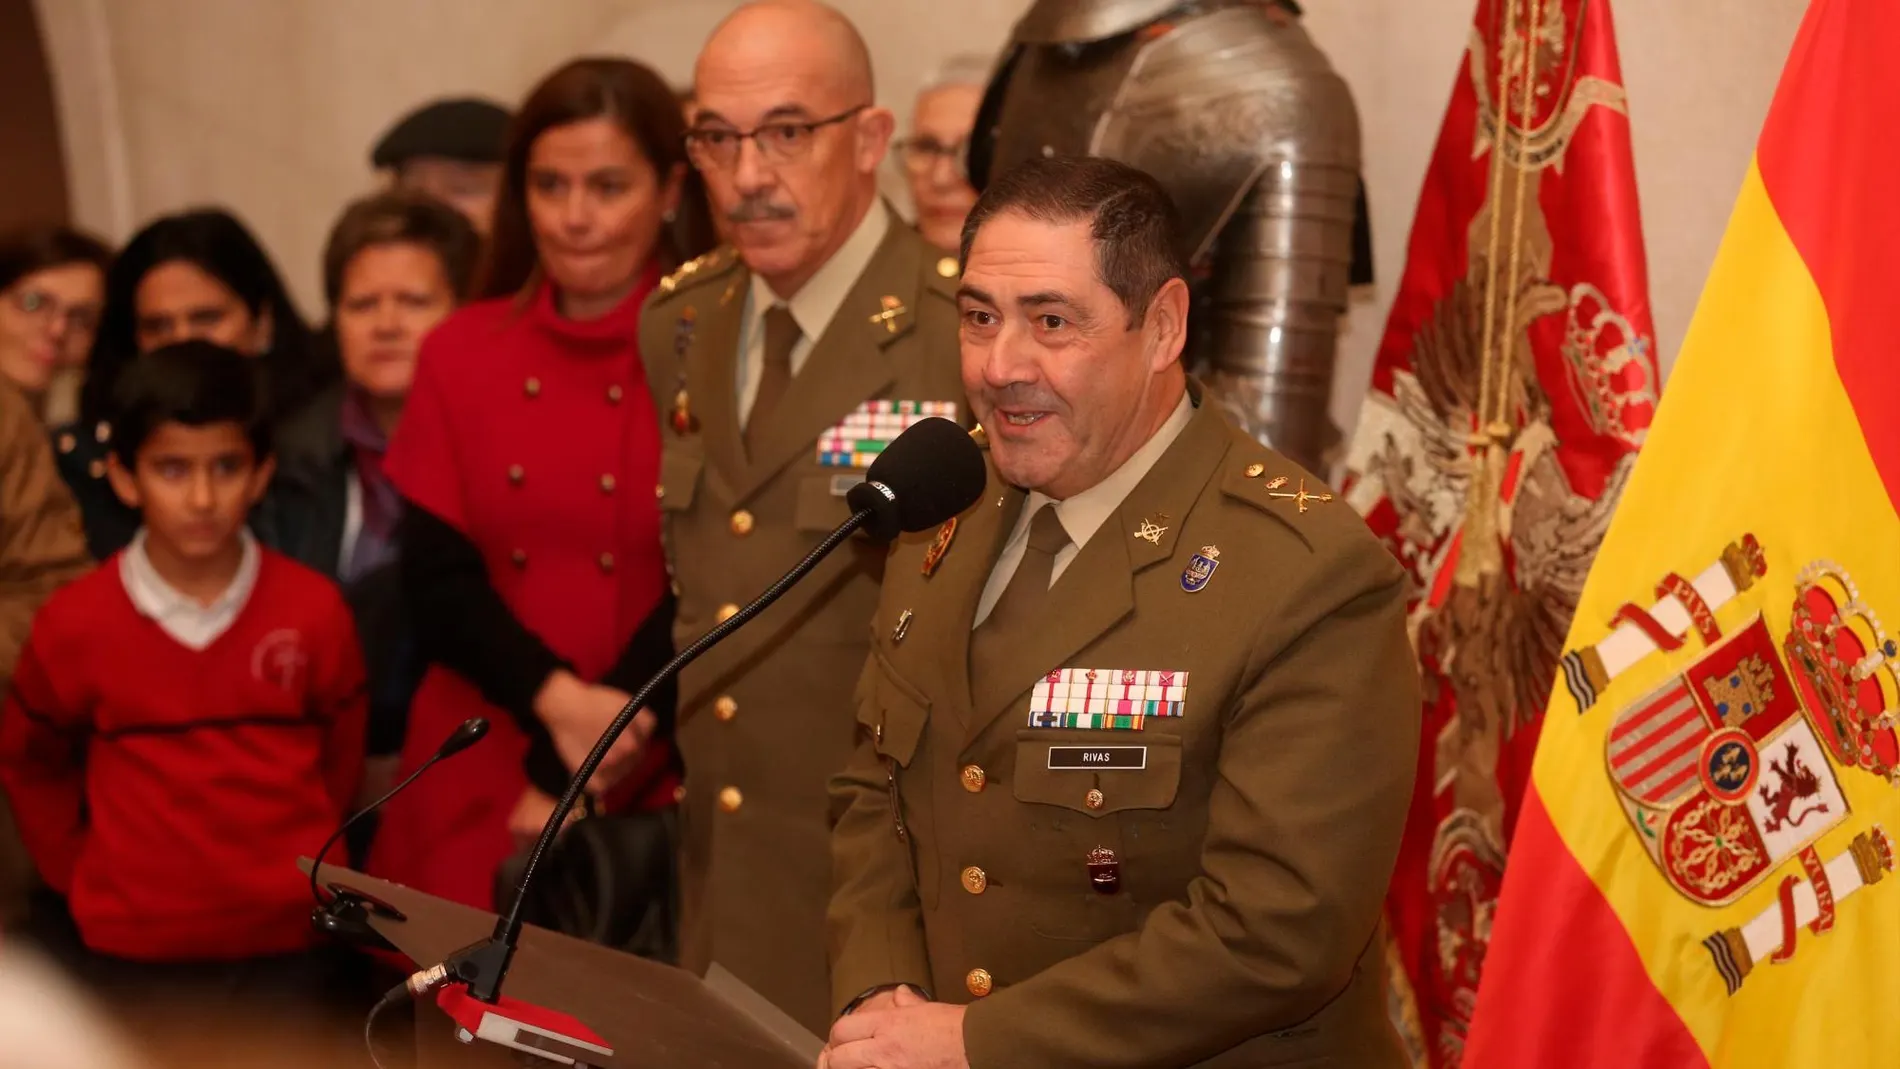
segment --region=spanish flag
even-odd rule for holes
[[[1583,591],[1548,710],[1493,929],[1464,1063],[1468,1069],[1579,1067],[1900,1066],[1900,875],[1893,870],[1900,827],[1900,648],[1900,412],[1900,147],[1891,110],[1900,97],[1900,5],[1887,0],[1815,0],[1801,28],[1674,374]]]

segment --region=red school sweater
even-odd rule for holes
[[[201,652],[182,645],[137,611],[124,588],[117,557],[54,595],[36,616],[0,717],[0,773],[25,845],[49,885],[65,894],[86,945],[98,953],[147,961],[231,959],[297,951],[314,945],[307,880],[295,867],[299,855],[313,855],[344,815],[360,783],[366,722],[365,672],[351,614],[330,580],[266,549],[254,588],[229,629]]]

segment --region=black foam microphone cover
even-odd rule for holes
[[[931,530],[967,509],[982,496],[987,477],[981,451],[965,430],[951,420],[932,416],[913,425],[890,443],[868,469],[865,481],[848,491],[847,502],[854,512],[868,509],[874,514],[862,529],[875,540],[888,541],[901,533]]]

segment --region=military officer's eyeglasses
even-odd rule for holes
[[[899,153],[904,165],[912,174],[921,176],[935,169],[939,160],[948,161],[957,177],[967,179],[967,169],[966,142],[960,141],[946,144],[931,136],[920,136],[896,141],[892,147]]]
[[[755,142],[762,160],[769,164],[782,164],[795,161],[808,153],[818,130],[846,121],[871,106],[866,103],[827,118],[810,121],[782,121],[766,123],[751,131],[741,131],[719,127],[702,127],[689,130],[685,135],[689,155],[700,169],[727,169],[737,164],[743,142],[750,140]]]

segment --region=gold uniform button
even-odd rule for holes
[[[520,568],[525,567],[528,557],[525,550],[519,548],[512,550],[511,557],[512,562],[516,568]]]
[[[601,553],[598,559],[598,566],[603,573],[610,573],[614,570],[615,561],[614,556],[610,553]]]
[[[739,810],[743,803],[743,797],[741,792],[737,787],[728,786],[721,789],[718,796],[718,805],[723,812],[733,813]]]
[[[606,391],[606,398],[610,404],[617,404],[621,402],[624,396],[623,388],[617,384],[609,385]]]
[[[611,474],[603,474],[599,480],[599,485],[602,492],[608,494],[613,493],[617,485],[615,477]]]
[[[738,614],[739,608],[736,604],[728,603],[719,608],[716,615],[716,623],[723,623]]]
[[[1085,796],[1085,806],[1092,810],[1099,810],[1105,805],[1105,796],[1101,790],[1091,788]]]
[[[738,706],[735,699],[728,695],[722,695],[715,700],[714,707],[714,712],[717,719],[723,722],[729,722],[735,718],[738,710]]]
[[[960,774],[961,783],[965,790],[971,793],[977,793],[983,790],[987,781],[987,774],[979,765],[971,764],[963,767]]]
[[[937,263],[937,271],[941,278],[954,278],[958,274],[957,260],[952,257],[943,257]]]
[[[993,978],[985,969],[977,968],[969,971],[966,977],[966,988],[972,996],[979,998],[987,996],[993,990]]]
[[[516,464],[510,466],[507,473],[510,483],[517,485],[521,484],[525,478],[525,471],[522,465]]]
[[[1256,462],[1251,464],[1246,468],[1245,473],[1247,478],[1256,478],[1263,474],[1265,470],[1264,464]]]
[[[524,383],[524,392],[527,397],[534,398],[540,395],[542,387],[541,381],[537,377],[529,376]]]
[[[971,866],[964,869],[961,874],[961,881],[965,890],[972,895],[981,895],[987,887],[987,875],[981,867]]]
[[[743,508],[734,512],[730,518],[730,530],[736,536],[742,537],[747,535],[754,529],[755,521],[753,514]]]

